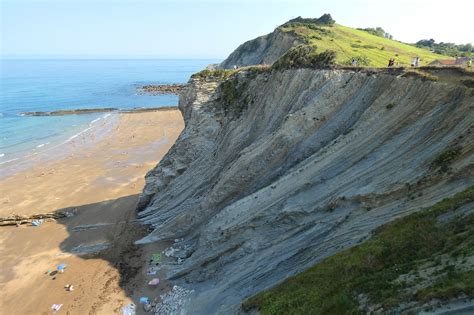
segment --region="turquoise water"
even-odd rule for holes
[[[169,106],[177,105],[178,97],[174,95],[140,95],[136,93],[136,87],[148,84],[186,83],[191,74],[205,68],[208,64],[218,62],[214,60],[51,60],[12,60],[0,60],[0,165],[10,162],[37,151],[45,149],[66,140],[90,126],[93,121],[103,118],[106,114],[97,114],[38,117],[21,116],[20,113],[31,111],[49,111],[69,109],[113,107],[123,109]]]

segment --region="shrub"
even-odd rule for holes
[[[359,56],[352,57],[355,58],[357,61],[357,66],[369,66],[370,64],[370,59],[366,56],[359,55]],[[352,58],[350,58],[341,63],[344,65],[352,65]]]
[[[238,118],[241,114],[247,107],[249,102],[249,96],[244,97],[244,94],[247,88],[248,84],[248,80],[242,79],[237,76],[228,79],[221,83],[219,87],[220,94],[219,99],[218,106],[218,110],[223,112],[225,116],[233,118]]]
[[[209,78],[226,78],[235,73],[235,72],[236,71],[232,70],[219,69],[213,70],[206,69],[191,75],[191,78],[204,78],[202,79]]]
[[[390,110],[391,109],[394,107],[395,107],[396,104],[392,102],[386,105],[386,109]]]
[[[281,57],[273,64],[272,68],[278,70],[297,68],[330,68],[335,64],[336,54],[333,50],[327,50],[321,53],[316,53],[316,47],[307,45],[298,45],[290,50]]]
[[[310,24],[323,25],[331,25],[335,24],[335,21],[330,14],[324,14],[319,18],[303,18],[300,16],[296,18],[290,20],[283,25],[285,26],[296,23],[303,24],[307,24],[312,25]]]
[[[446,149],[439,154],[433,161],[430,165],[432,169],[436,169],[439,168],[441,172],[446,172],[449,168],[449,166],[452,162],[454,160],[461,154],[461,148],[460,146],[456,146],[451,148]]]

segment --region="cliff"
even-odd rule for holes
[[[258,71],[254,69],[241,71],[226,79],[194,77],[180,94],[179,107],[185,119],[185,128],[175,144],[158,166],[147,174],[145,187],[138,206],[140,221],[153,226],[153,231],[139,243],[169,239],[178,239],[171,251],[177,262],[168,265],[169,277],[173,282],[194,290],[185,308],[195,314],[229,313],[237,311],[243,300],[304,270],[332,254],[357,244],[370,236],[373,230],[395,218],[410,214],[464,190],[473,183],[473,148],[474,92],[468,87],[443,81],[435,82],[416,77],[407,77],[379,71],[295,69]]]
[[[303,43],[302,38],[293,32],[284,32],[277,28],[274,32],[243,43],[220,64],[220,67],[226,69],[230,69],[236,66],[245,66],[261,64],[271,65],[281,56],[293,47]]]

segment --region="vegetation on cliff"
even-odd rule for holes
[[[434,53],[428,50],[404,43],[382,36],[380,36],[374,28],[374,32],[346,27],[338,24],[330,25],[326,25],[314,23],[309,23],[304,19],[304,23],[291,20],[278,28],[282,31],[294,33],[301,37],[306,44],[316,47],[318,52],[322,52],[328,50],[332,50],[337,54],[336,61],[339,64],[350,64],[353,58],[364,61],[361,65],[365,65],[375,67],[386,67],[389,59],[395,58],[397,65],[404,66],[410,65],[412,58],[418,56],[422,65],[426,65],[437,59],[446,59],[450,57]]]
[[[418,41],[415,45],[418,47],[427,49],[434,52],[434,53],[446,55],[454,57],[473,57],[474,48],[472,44],[470,43],[465,44],[457,45],[453,43],[448,43],[442,42],[438,43],[433,39],[426,39]]]
[[[319,53],[316,52],[316,47],[307,45],[299,45],[291,49],[276,61],[272,66],[273,69],[280,70],[296,68],[329,68],[335,65],[336,56],[335,52],[331,50],[327,50],[323,52]]]
[[[375,305],[375,308],[386,310],[396,307],[403,302],[412,301],[423,303],[433,299],[448,300],[462,295],[474,297],[474,272],[472,266],[472,260],[474,253],[474,216],[472,212],[463,213],[455,211],[474,201],[474,185],[465,191],[443,200],[430,208],[397,220],[377,229],[368,241],[330,257],[299,275],[290,278],[274,288],[252,297],[242,305],[245,310],[258,309],[264,314],[343,314],[365,313],[364,304]],[[435,160],[447,160],[443,157]]]

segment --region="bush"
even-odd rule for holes
[[[213,70],[206,69],[191,75],[191,78],[204,78],[202,79],[209,78],[226,78],[235,73],[235,72],[236,71],[232,70],[219,69]]]
[[[447,149],[441,152],[430,165],[432,169],[434,169],[439,168],[441,172],[445,172],[449,170],[449,166],[452,162],[454,160],[461,154],[461,147],[457,146],[456,147],[450,148]]]
[[[327,25],[331,25],[335,24],[335,21],[330,14],[324,14],[319,18],[303,18],[300,16],[296,18],[290,20],[283,25],[295,24],[294,23],[302,24],[306,24]]]
[[[395,103],[392,102],[386,105],[386,109],[390,110],[391,109],[394,107],[395,107]]]
[[[370,60],[369,58],[365,56],[360,55],[358,56],[352,57],[355,58],[357,61],[357,66],[369,66],[370,64]],[[350,58],[341,63],[344,65],[348,65],[351,66],[352,64],[352,58]]]
[[[307,45],[298,45],[290,50],[281,57],[273,64],[272,68],[278,70],[290,69],[295,68],[329,68],[335,65],[336,53],[331,50],[327,50],[321,53],[316,53],[316,47]]]

